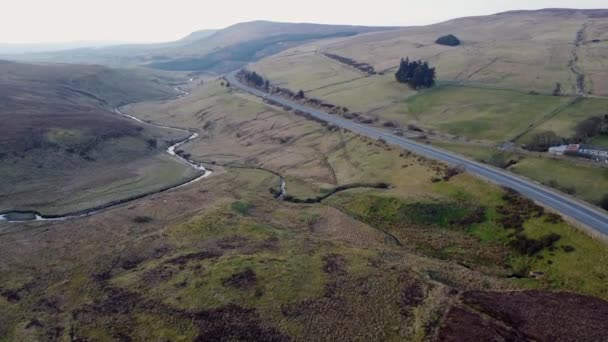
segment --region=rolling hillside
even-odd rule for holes
[[[537,11],[516,11],[487,16],[463,18],[428,26],[404,28],[392,31],[370,33],[357,36],[305,44],[264,59],[248,67],[276,86],[304,92],[307,98],[318,99],[334,105],[344,107],[379,126],[393,127],[485,162],[504,167],[593,203],[597,203],[608,190],[604,167],[571,159],[545,160],[546,155],[532,154],[525,152],[505,153],[498,148],[505,142],[513,142],[516,149],[529,143],[535,135],[549,131],[565,141],[572,138],[577,124],[590,117],[603,117],[608,107],[606,76],[608,10],[592,10],[544,9]],[[432,89],[416,90],[397,82],[394,75],[400,58],[424,59],[437,69],[437,86]],[[457,47],[435,44],[437,38],[453,33],[462,42]],[[595,145],[606,145],[605,134],[586,142]],[[356,68],[355,64],[373,68],[373,74]],[[548,165],[559,172],[545,173]],[[411,131],[412,127],[424,132]]]
[[[12,224],[0,222],[0,334],[7,341],[49,340],[216,341],[236,340],[275,341],[526,341],[530,340],[599,341],[607,333],[603,318],[608,310],[606,280],[608,276],[608,251],[602,241],[594,240],[532,202],[465,173],[455,174],[443,165],[386,144],[307,119],[235,90],[218,79],[194,86],[189,95],[173,101],[139,103],[123,109],[145,120],[194,129],[202,134],[184,149],[195,160],[212,164],[214,175],[206,180],[146,198],[91,216],[67,221]],[[296,203],[292,200],[328,195],[334,188],[366,182],[389,182],[389,189],[358,188],[337,192],[319,202]],[[271,191],[281,185],[277,173],[286,179],[290,200],[278,201]]]
[[[362,33],[392,29],[388,27],[369,27],[359,26],[281,23],[264,21],[253,21],[234,25],[221,30],[209,30],[197,31],[178,41],[168,43],[113,46],[105,48],[87,48],[55,52],[8,56],[7,58],[31,61],[62,62],[118,66],[149,65],[160,69],[217,72],[221,72],[233,70],[247,63],[304,43],[325,38],[351,36]]]
[[[550,94],[555,90],[557,82],[561,83],[562,93],[575,94],[580,92],[598,95],[608,95],[608,87],[605,83],[608,40],[605,33],[608,26],[608,12],[604,10],[572,10],[548,9],[547,10],[510,12],[487,16],[462,18],[428,26],[408,27],[393,31],[372,33],[345,39],[314,43],[314,54],[329,53],[371,64],[378,72],[394,73],[401,57],[408,56],[412,59],[424,59],[436,66],[439,80],[444,83],[476,85],[523,90],[533,90]],[[436,44],[435,39],[447,34],[453,34],[463,41],[461,45],[454,47]],[[299,49],[283,53],[289,55]]]
[[[249,22],[215,32],[196,32],[178,42],[39,55],[54,60],[121,65],[144,64],[158,68],[115,69],[94,65],[0,63],[0,213],[15,209],[34,210],[56,215],[127,198],[134,200],[86,216],[54,221],[0,222],[0,342],[28,341],[602,341],[608,334],[608,252],[605,241],[577,228],[565,215],[568,211],[555,212],[514,191],[479,178],[459,165],[449,165],[420,155],[388,137],[317,119],[304,111],[301,104],[425,142],[474,152],[489,160],[499,155],[507,166],[542,177],[562,177],[551,186],[569,186],[563,179],[576,183],[577,196],[591,201],[608,191],[607,169],[585,164],[586,169],[562,161],[495,149],[539,130],[551,129],[565,137],[577,121],[603,111],[608,100],[581,96],[600,89],[594,75],[602,73],[603,50],[595,49],[597,66],[585,59],[592,46],[605,44],[602,11],[549,10],[460,19],[431,26],[397,29]],[[416,90],[396,82],[393,67],[405,56],[426,59],[439,68],[438,87]],[[247,68],[260,74],[240,73],[246,80],[291,101],[292,108],[272,97],[245,93],[232,76],[213,77],[197,74],[230,70],[252,61]],[[198,165],[208,165],[213,175],[203,181],[182,183],[200,175],[163,151],[190,136],[174,153]],[[454,47],[435,45],[435,38],[454,33],[463,43]],[[159,69],[190,70],[187,84],[181,85],[183,74]],[[111,112],[115,107],[149,124]],[[561,82],[563,94],[552,94],[556,83]],[[175,86],[190,93],[175,97]]]
[[[36,210],[48,214],[57,214],[79,210],[155,189],[192,175],[190,170],[164,155],[163,150],[169,142],[184,137],[185,133],[148,126],[119,116],[111,111],[114,106],[149,99],[163,99],[175,96],[173,88],[150,80],[156,78],[141,71],[113,70],[97,66],[59,65],[37,65],[8,62],[0,62],[0,174],[0,212],[14,210]]]

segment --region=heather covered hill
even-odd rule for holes
[[[118,199],[159,188],[191,176],[192,171],[163,154],[168,142],[188,136],[183,132],[163,129],[143,124],[120,116],[112,111],[114,106],[137,101],[175,97],[175,91],[168,85],[163,85],[155,76],[144,71],[114,70],[98,66],[24,64],[9,62],[0,62],[0,156],[0,212],[14,210],[36,210],[48,214],[58,214],[85,209]]]

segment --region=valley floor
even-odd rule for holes
[[[370,139],[324,125],[268,105],[258,99],[225,86],[221,80],[206,80],[202,86],[194,87],[189,95],[176,100],[134,104],[123,110],[146,121],[198,131],[200,138],[183,147],[183,154],[209,165],[214,174],[206,180],[129,203],[93,216],[64,222],[0,223],[0,341],[47,340],[281,340],[463,340],[473,335],[480,340],[503,338],[518,339],[594,341],[608,333],[601,319],[607,312],[608,252],[603,242],[592,239],[553,214],[519,196],[444,165]],[[278,174],[287,180],[287,193],[294,198],[314,197],[348,184],[383,182],[390,184],[388,189],[357,188],[339,192],[317,203],[299,204],[273,198],[280,181]]]
[[[273,94],[363,125],[358,131],[370,134],[369,127],[383,128],[389,141],[400,135],[422,143],[399,145],[428,152],[426,143],[503,168],[597,205],[608,195],[608,168],[583,160],[538,153],[550,145],[578,141],[608,148],[608,66],[608,10],[544,9],[456,19],[428,26],[396,28],[315,25],[254,21],[211,32],[198,32],[172,43],[59,52],[28,57],[40,61],[85,62],[89,65],[0,62],[0,214],[17,209],[59,215],[120,202],[92,215],[59,221],[6,222],[0,215],[0,342],[50,341],[604,341],[608,335],[608,249],[605,241],[572,224],[569,220],[510,189],[499,187],[463,170],[362,135],[324,121],[306,111],[289,109],[264,94],[258,98],[239,90],[231,77],[208,77],[244,66]],[[394,80],[400,59],[423,60],[438,71],[436,87],[415,90]],[[459,46],[436,44],[436,38],[449,34],[458,36]],[[604,215],[581,202],[577,215]],[[90,63],[130,66],[116,70]],[[198,70],[191,74],[151,69]],[[598,123],[591,130],[579,125],[584,123]]]

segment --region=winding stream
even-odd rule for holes
[[[102,211],[131,201],[155,194],[186,186],[199,181],[209,176],[213,173],[204,167],[203,164],[194,161],[183,157],[175,152],[177,148],[198,137],[198,133],[184,129],[160,125],[144,121],[136,117],[123,113],[116,107],[115,113],[141,123],[151,125],[162,128],[171,129],[175,129],[190,133],[189,137],[174,144],[168,147],[166,151],[171,156],[180,160],[196,170],[204,172],[199,176],[183,183],[162,190],[108,203],[104,206],[88,209],[74,213],[57,216],[47,216],[35,211],[11,211],[0,214],[0,221],[11,222],[50,221],[62,221],[75,218],[79,218],[93,215]],[[176,87],[173,88],[183,93],[178,98],[182,97],[189,94]]]
[[[114,207],[120,205],[152,195],[187,186],[210,176],[212,172],[204,167],[203,164],[184,157],[175,152],[177,148],[199,137],[198,133],[186,129],[161,125],[145,121],[131,115],[121,112],[117,107],[113,110],[117,114],[135,121],[142,124],[152,125],[161,128],[179,130],[184,132],[191,133],[189,137],[178,142],[168,147],[166,151],[171,156],[180,160],[196,170],[204,172],[200,176],[180,184],[153,192],[139,195],[121,200],[114,201],[102,206],[83,210],[79,212],[56,216],[52,215],[44,215],[35,211],[24,211],[14,210],[0,214],[0,221],[15,223],[23,222],[44,221],[62,221],[90,216]],[[287,190],[286,181],[282,176],[278,175],[280,177],[281,185],[280,192],[276,195],[276,199],[283,200]],[[174,89],[182,93],[176,98],[178,99],[190,94],[176,87]]]
[[[280,200],[284,200],[284,198],[287,192],[286,182],[283,176],[280,176],[281,185],[281,189],[279,193],[277,194],[276,198]]]

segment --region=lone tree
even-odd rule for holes
[[[410,62],[408,58],[401,60],[399,68],[395,75],[397,82],[409,84],[414,89],[434,87],[435,83],[436,73],[435,68],[430,68],[427,62],[415,61]]]
[[[556,96],[560,96],[562,93],[562,86],[560,82],[556,82],[555,88],[553,92],[553,95]]]
[[[438,38],[436,41],[437,44],[449,46],[457,46],[461,44],[461,42],[457,37],[452,34],[450,34]]]

